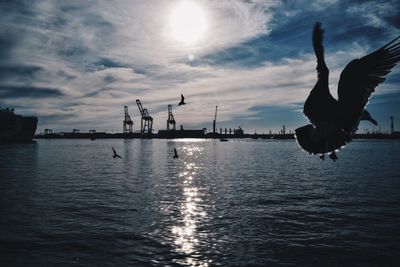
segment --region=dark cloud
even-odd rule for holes
[[[392,15],[394,16],[390,16],[386,17],[386,21],[393,26],[397,28],[400,28],[400,16],[398,15]]]
[[[38,87],[24,86],[6,86],[2,85],[1,87],[0,85],[0,97],[3,98],[40,98],[57,97],[65,95],[59,89],[49,88]]]
[[[235,65],[239,67],[245,67],[254,68],[259,67],[265,64],[265,62],[277,62],[289,57],[295,57],[304,52],[304,38],[299,38],[299,35],[305,35],[304,31],[298,34],[296,33],[290,37],[286,36],[284,40],[274,39],[274,36],[265,35],[241,44],[238,46],[232,47],[222,51],[207,55],[202,58],[202,62],[211,65],[219,65],[230,66]]]
[[[108,75],[103,78],[103,82],[107,84],[117,81],[117,79],[111,75]]]
[[[99,59],[91,63],[87,68],[87,69],[89,72],[93,72],[103,70],[109,68],[126,68],[127,66],[115,61],[111,59],[105,58],[99,58]]]
[[[355,42],[378,48],[385,42],[391,40],[386,40],[390,29],[384,28],[384,26],[368,22],[367,16],[373,15],[385,22],[396,27],[400,27],[400,16],[391,14],[382,9],[374,9],[377,1],[337,1],[332,3],[322,4],[317,8],[302,1],[286,1],[284,5],[280,5],[274,9],[274,16],[269,26],[272,30],[268,34],[262,35],[224,50],[205,55],[202,59],[202,63],[212,65],[216,65],[246,67],[258,67],[262,65],[267,61],[272,62],[276,62],[286,58],[295,58],[304,53],[313,53],[311,43],[311,33],[314,22],[321,21],[326,32],[325,39],[327,51],[344,50]],[[400,8],[400,2],[393,1],[389,1],[394,8]]]
[[[106,58],[102,58],[95,62],[94,61],[94,65],[101,66],[105,68],[121,68],[126,67],[126,66],[113,60]]]
[[[5,30],[1,30],[0,28],[0,61],[3,62],[10,58],[11,51],[15,44],[15,40],[12,35],[7,34],[7,31]],[[0,74],[1,76],[1,71]],[[0,14],[1,16],[1,12]]]
[[[304,17],[304,13],[287,18],[283,13],[287,11],[286,7],[284,10],[276,10],[277,14],[271,24],[271,31],[267,34],[259,36],[230,48],[207,55],[203,59],[207,64],[216,65],[236,65],[239,67],[258,67],[262,65],[266,62],[275,62],[280,61],[285,58],[294,58],[305,52],[312,52],[312,48],[310,45],[310,36],[313,25],[321,17],[310,12]]]
[[[80,58],[88,54],[90,51],[89,49],[81,44],[75,43],[77,44],[72,43],[71,45],[70,42],[64,45],[59,45],[57,49],[57,54],[65,58]]]
[[[4,66],[6,65],[0,65],[0,82],[4,79],[16,77],[16,78],[20,78],[24,79],[28,78],[32,79],[35,78],[36,74],[41,71],[42,71],[42,67],[25,65],[26,66],[18,65],[13,65],[15,66],[10,65]]]
[[[36,14],[33,7],[34,5],[33,1],[19,0],[8,1],[6,0],[1,0],[0,3],[0,10],[5,14],[11,14],[11,13],[15,14],[15,13],[28,16],[31,16]]]

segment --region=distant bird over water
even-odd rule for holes
[[[121,156],[117,154],[114,148],[112,146],[113,154],[114,152],[113,157],[114,158],[123,158]]]
[[[187,104],[184,102],[185,99],[182,93],[181,95],[181,99],[178,105],[179,106]]]
[[[316,23],[314,27],[312,39],[314,49],[317,59],[317,65],[318,79],[316,84],[310,93],[304,105],[303,113],[308,117],[311,124],[295,129],[297,141],[302,148],[311,154],[319,154],[322,160],[324,154],[329,152],[329,156],[334,162],[337,158],[336,152],[347,143],[351,141],[351,137],[358,129],[359,124],[361,120],[368,120],[377,126],[377,123],[365,109],[368,102],[369,98],[379,84],[385,81],[385,77],[400,60],[400,36],[395,39],[381,48],[359,59],[354,59],[345,67],[340,76],[338,87],[338,100],[332,97],[329,90],[329,71],[324,60],[323,35],[324,32],[320,23]]]
[[[177,153],[177,151],[175,147],[174,149],[174,154],[173,158],[178,158],[179,156]]]

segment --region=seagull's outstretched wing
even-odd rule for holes
[[[386,79],[386,76],[391,70],[400,60],[400,36],[378,50],[377,50],[359,59],[355,59],[348,64],[342,72],[340,78],[338,86],[338,98],[342,113],[342,120],[343,128],[346,132],[351,134],[356,132],[361,117],[369,98],[374,91],[376,87]]]
[[[312,90],[304,105],[303,111],[311,123],[315,125],[326,122],[327,118],[331,117],[328,113],[328,115],[323,112],[322,111],[336,104],[337,101],[331,95],[329,91],[329,86],[328,82],[329,76],[329,71],[326,65],[324,58],[324,54],[323,39],[324,31],[321,27],[321,23],[316,23],[313,30],[312,39],[313,46],[314,50],[317,60],[317,65],[318,79],[316,84]],[[334,112],[334,108],[331,108],[332,112]]]
[[[324,31],[321,27],[321,23],[319,22],[317,22],[314,26],[312,38],[313,45],[314,51],[316,55],[318,63],[317,71],[318,70],[319,71],[318,67],[322,67],[318,65],[322,64],[320,63],[324,64],[324,54],[323,39]]]
[[[112,146],[112,149],[115,157],[117,154],[114,148]]]

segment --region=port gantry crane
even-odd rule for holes
[[[167,126],[167,130],[170,130],[170,126],[171,125],[172,125],[172,129],[171,130],[177,130],[176,129],[176,122],[173,115],[172,110],[172,105],[168,105],[168,113]]]
[[[132,121],[130,116],[128,112],[128,107],[126,106],[124,106],[124,114],[123,129],[123,133],[132,133],[133,131],[133,121]]]
[[[216,124],[217,114],[217,110],[218,106],[216,106],[215,110],[215,114],[213,122],[213,134],[216,134]]]
[[[151,134],[152,132],[153,119],[149,114],[147,109],[142,107],[142,105],[139,99],[137,99],[136,102],[140,112],[141,116],[141,133],[142,135],[147,134]]]

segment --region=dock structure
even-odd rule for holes
[[[176,131],[170,130],[159,130],[158,133],[153,136],[153,138],[169,139],[180,138],[207,138],[207,136],[204,129],[193,129],[191,130],[174,130]]]

